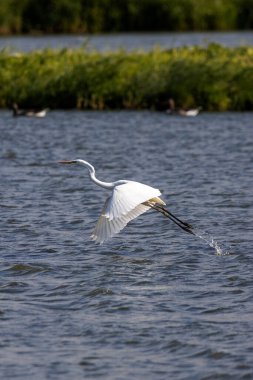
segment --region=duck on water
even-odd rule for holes
[[[168,107],[169,107],[166,111],[167,114],[172,115],[176,115],[185,116],[194,117],[198,115],[201,109],[201,107],[199,107],[191,109],[176,108],[174,99],[169,99],[168,103]]]
[[[13,103],[12,108],[13,112],[13,116],[15,117],[19,116],[36,117],[45,117],[48,111],[48,108],[35,110],[29,109],[19,109],[17,103]]]

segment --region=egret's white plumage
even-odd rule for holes
[[[111,220],[119,218],[126,215],[133,210],[139,205],[155,197],[159,197],[161,194],[159,190],[151,187],[144,184],[132,181],[127,181],[126,183],[117,185],[113,188],[112,195],[108,199],[108,203],[106,207],[105,213],[105,217]]]
[[[88,167],[91,180],[101,187],[112,190],[111,196],[108,197],[105,203],[100,216],[91,237],[95,242],[102,243],[121,231],[129,222],[150,209],[153,208],[160,212],[172,220],[182,228],[188,232],[193,233],[190,230],[191,226],[188,224],[179,220],[164,208],[165,202],[159,197],[161,194],[159,190],[150,186],[135,181],[121,180],[110,183],[101,181],[96,178],[94,167],[86,161],[79,159],[68,161],[60,161],[60,163],[66,164],[79,163]]]
[[[150,206],[142,204],[155,198],[157,203],[166,204],[159,198],[158,198],[161,193],[158,189],[153,188],[144,184],[132,181],[126,181],[126,183],[117,185],[113,188],[111,196],[107,198],[107,199],[92,236],[92,239],[101,243],[119,232],[133,219],[150,209]]]

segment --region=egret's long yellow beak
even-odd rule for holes
[[[66,164],[73,164],[77,162],[74,160],[62,160],[57,163]]]

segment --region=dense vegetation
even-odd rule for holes
[[[160,31],[171,30],[175,31],[192,30],[219,30],[248,29],[253,28],[253,0],[126,0],[45,0],[41,1],[35,0],[0,0],[0,33],[4,34],[19,33],[32,33],[36,32],[49,33],[80,33],[136,31]]]
[[[253,47],[226,48],[213,44],[207,48],[197,47],[189,47],[164,51],[157,49],[150,52],[132,52],[118,51],[109,53],[87,52],[83,50],[65,50],[58,51],[48,50],[23,54],[12,54],[7,51],[0,52],[0,107],[10,107],[13,102],[17,102],[21,107],[38,107],[96,109],[134,108],[165,109],[169,98],[174,98],[178,106],[186,107],[201,106],[206,110],[248,110],[253,108]]]

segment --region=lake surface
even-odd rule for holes
[[[51,111],[46,118],[13,118],[9,111],[0,111],[1,154],[0,159],[1,186],[0,190],[1,228],[0,320],[1,338],[0,372],[2,379],[130,379],[183,379],[253,379],[252,353],[253,349],[253,236],[252,232],[253,140],[253,113],[203,113],[195,118],[176,117],[157,112],[101,112]],[[108,192],[91,183],[85,167],[59,165],[57,160],[82,158],[91,162],[97,169],[97,177],[103,180],[133,179],[160,188],[169,210],[181,218],[210,233],[223,248],[220,255],[204,241],[183,231],[170,221],[154,211],[149,211],[130,223],[120,234],[103,245],[96,245],[89,239]]]
[[[79,48],[84,46],[88,49],[95,49],[99,51],[114,50],[122,48],[130,51],[136,49],[149,50],[155,47],[159,46],[163,49],[173,48],[183,46],[200,45],[205,46],[212,42],[218,43],[229,47],[245,45],[253,45],[253,31],[245,31],[237,32],[198,32],[176,33],[126,33],[94,35],[63,35],[29,36],[5,36],[0,37],[0,49],[9,48],[14,51],[29,51],[47,48]]]

